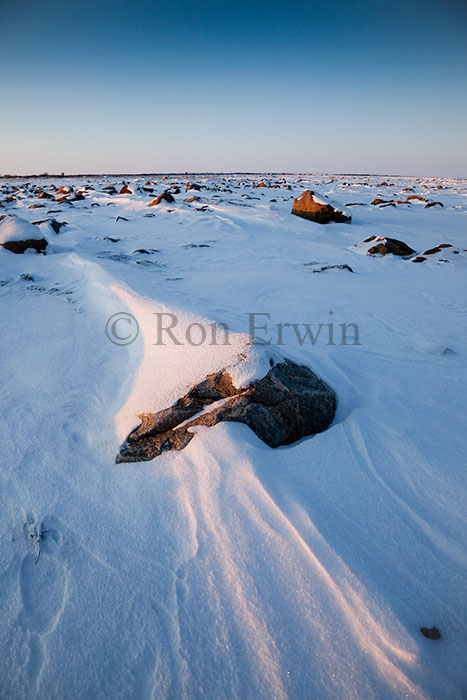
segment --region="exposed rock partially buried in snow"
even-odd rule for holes
[[[174,199],[173,195],[168,192],[163,192],[148,204],[150,207],[159,205],[162,200],[164,200],[169,203],[171,203],[175,202],[175,197]]]
[[[196,436],[189,429],[196,426],[212,426],[222,421],[242,422],[249,426],[261,440],[271,447],[290,444],[306,436],[327,430],[334,417],[336,408],[336,396],[334,390],[318,377],[307,367],[286,360],[271,369],[266,376],[253,382],[246,388],[237,389],[233,384],[230,375],[224,370],[208,376],[205,380],[193,388],[172,406],[157,413],[140,415],[142,423],[128,436],[127,441],[116,458],[116,462],[130,462],[150,460],[166,451],[183,449]],[[222,404],[196,417],[207,406],[223,399]]]
[[[415,254],[415,251],[404,242],[397,239],[381,236],[371,235],[362,242],[358,244],[353,244],[352,248],[363,253],[374,256],[383,256],[390,254],[402,257],[409,257]]]
[[[15,215],[11,214],[0,218],[0,245],[11,252],[18,254],[22,254],[28,249],[33,249],[40,253],[44,253],[48,243],[39,230],[29,222]]]
[[[404,257],[415,254],[415,250],[409,247],[407,244],[400,240],[387,237],[375,237],[375,241],[380,241],[368,249],[368,255],[383,255],[391,254]]]
[[[314,192],[306,189],[299,197],[295,199],[293,205],[291,214],[322,224],[326,224],[330,222],[351,222],[351,216],[338,208],[324,198],[320,197]]]

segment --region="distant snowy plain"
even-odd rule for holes
[[[467,181],[402,178],[351,176],[151,176],[153,194],[140,189],[149,178],[125,178],[132,194],[112,195],[102,188],[123,183],[116,177],[0,181],[0,201],[13,194],[0,210],[31,222],[53,217],[67,223],[57,235],[47,222],[36,226],[49,242],[47,255],[0,252],[1,401],[0,442],[0,698],[15,700],[309,699],[362,700],[402,698],[465,699],[467,694],[466,324]],[[210,373],[227,366],[238,384],[266,374],[271,359],[287,357],[309,366],[338,392],[338,411],[330,430],[285,448],[269,449],[245,425],[229,423],[200,429],[187,448],[144,463],[114,464],[115,457],[128,432],[138,424],[138,413],[165,408]],[[353,223],[320,225],[290,215],[293,198],[308,188],[350,207]],[[354,246],[370,235],[394,237],[421,252],[445,242],[454,247],[419,264],[394,256],[370,257]],[[228,325],[231,344],[188,344],[185,330],[193,323]],[[108,338],[108,318],[130,313],[140,330],[133,343],[118,345]],[[38,199],[36,189],[52,185],[84,188],[85,199],[70,204]],[[179,344],[157,344],[156,313],[176,314]],[[292,327],[284,325],[283,344],[277,345],[277,323],[324,325],[315,343],[299,341]],[[376,197],[400,200],[413,193],[445,204],[427,209],[421,201],[380,208],[369,203]],[[341,323],[358,324],[359,344],[341,344]],[[272,344],[249,344],[251,314],[269,327],[256,338]],[[175,202],[147,207],[153,197],[176,183]],[[437,626],[442,634],[439,641],[423,638],[419,628]],[[336,268],[314,272],[329,265],[348,265],[354,271]],[[187,180],[204,187],[185,193]],[[261,180],[281,187],[253,187]],[[331,322],[335,344],[328,343]]]

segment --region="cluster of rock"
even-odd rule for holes
[[[399,204],[403,204],[410,205],[411,202],[418,201],[425,204],[425,208],[431,208],[437,206],[444,207],[443,203],[439,201],[430,201],[427,199],[418,195],[412,195],[403,200],[399,199],[399,200],[392,199],[386,200],[380,197],[376,197],[370,204],[374,206],[378,206],[381,208],[388,206],[392,206],[394,207]]]
[[[453,245],[448,243],[442,243],[419,254],[404,242],[400,240],[384,236],[379,236],[373,235],[368,237],[363,241],[351,247],[358,252],[362,252],[371,256],[386,256],[388,254],[408,259],[412,262],[419,263],[425,262],[431,256],[435,256],[437,262],[449,262],[446,258],[446,254],[450,257],[460,255],[467,251],[455,249]],[[439,254],[443,254],[441,258]]]

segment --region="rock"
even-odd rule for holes
[[[181,247],[185,249],[200,248],[207,248],[211,246],[208,244],[197,244],[191,243],[181,246]]]
[[[162,200],[167,201],[165,202],[171,203],[175,202],[175,199],[172,194],[171,194],[167,192],[163,192],[163,193],[157,196],[153,201],[148,204],[150,207],[159,205]]]
[[[38,195],[38,199],[53,199],[53,196],[50,194],[42,190],[41,190]]]
[[[67,225],[67,222],[59,222],[54,218],[49,218],[51,219],[40,220],[32,222],[33,225],[40,225],[44,223],[49,223],[51,227],[57,235],[60,231],[61,227]]]
[[[387,205],[394,204],[394,201],[392,200],[384,200],[380,198],[375,198],[371,203],[371,205],[377,206],[380,205]]]
[[[28,239],[21,241],[8,241],[4,243],[0,244],[2,246],[7,250],[16,254],[22,254],[28,249],[35,249],[37,253],[44,253],[45,255],[45,250],[48,244],[46,239],[43,238],[39,239]]]
[[[313,191],[305,190],[300,196],[294,200],[291,214],[295,215],[317,223],[324,224],[331,222],[351,222],[351,216],[341,211],[328,201],[317,196]]]
[[[199,196],[193,196],[183,199],[184,203],[185,202],[191,203],[197,201],[201,201],[201,197]]]
[[[414,258],[413,258],[412,262],[417,263],[421,263],[425,261],[426,259],[427,258],[422,256],[418,256]]]
[[[335,264],[333,265],[325,265],[319,268],[312,269],[312,272],[320,272],[332,269],[336,269],[347,270],[353,274],[353,270],[349,265],[345,264]]]
[[[429,249],[423,252],[423,255],[432,255],[441,252],[443,248],[452,247],[450,244],[441,244],[431,249]]]
[[[424,637],[434,640],[439,640],[441,637],[440,631],[435,627],[429,628],[422,627],[420,630]]]
[[[126,184],[121,188],[121,189],[119,193],[120,195],[123,194],[133,194],[133,193]]]
[[[367,253],[371,255],[383,255],[391,254],[399,256],[409,256],[415,253],[415,251],[402,241],[385,237],[387,238],[382,238],[381,242],[370,248]],[[380,236],[375,240],[381,240]]]
[[[20,217],[13,215],[9,215],[4,217],[0,217],[0,246],[13,253],[18,254],[22,254],[29,249],[33,249],[40,253],[44,253],[48,243],[46,239],[39,234],[35,226]]]
[[[425,205],[425,208],[431,208],[435,206],[439,206],[444,207],[443,203],[439,201],[432,201],[434,202],[430,202]]]
[[[407,197],[407,201],[416,200],[422,202],[427,202],[427,199],[417,195],[411,195]]]
[[[201,185],[193,183],[187,183],[186,186],[186,191],[194,190],[199,191],[202,189]]]
[[[334,417],[336,408],[336,395],[332,388],[320,379],[307,367],[286,360],[271,369],[266,376],[253,382],[246,388],[238,389],[234,386],[230,375],[224,370],[208,376],[205,380],[193,388],[172,406],[157,413],[140,415],[141,425],[128,436],[127,441],[116,458],[117,462],[147,461],[166,451],[183,449],[196,435],[188,430],[197,425],[212,426],[222,421],[242,422],[249,426],[261,440],[271,447],[290,444],[306,436],[322,432],[329,427]],[[194,418],[209,405],[222,399],[228,399],[223,404]]]

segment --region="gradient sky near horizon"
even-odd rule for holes
[[[83,0],[79,3],[51,0],[16,3],[0,0],[1,116],[0,143],[0,173],[113,173],[218,171],[317,172],[373,173],[467,177],[467,3],[462,0],[365,1],[311,0],[307,2],[179,0]]]

